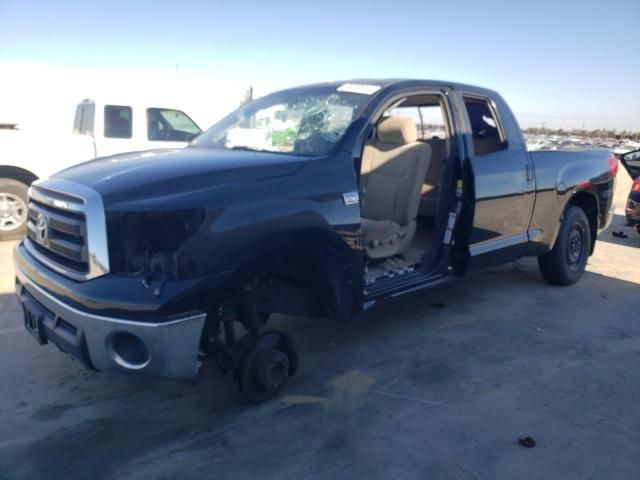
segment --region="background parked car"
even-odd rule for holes
[[[639,234],[640,232],[640,150],[636,150],[620,156],[621,162],[633,180],[631,189],[625,210],[626,219],[628,224],[636,227]]]

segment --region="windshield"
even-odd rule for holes
[[[353,120],[370,98],[370,94],[343,87],[312,87],[278,92],[246,104],[209,129],[192,142],[195,146],[259,151],[300,155],[323,155],[332,150]]]

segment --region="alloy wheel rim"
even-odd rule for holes
[[[12,231],[21,227],[27,219],[27,207],[24,201],[18,196],[14,194],[5,192],[0,192],[0,231]]]

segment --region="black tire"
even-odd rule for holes
[[[28,199],[28,185],[16,180],[7,178],[0,178],[0,241],[13,240],[20,239],[24,237],[26,230],[27,211]]]
[[[538,258],[539,267],[543,277],[549,284],[566,286],[576,283],[582,276],[585,270],[589,254],[591,250],[591,235],[588,218],[581,208],[574,206],[568,206],[564,213],[557,239],[553,249],[548,253]]]

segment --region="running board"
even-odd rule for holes
[[[364,286],[364,303],[376,299],[383,297],[395,297],[421,289],[433,286],[446,281],[451,276],[442,274],[428,275],[419,270],[415,271]]]

